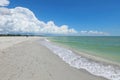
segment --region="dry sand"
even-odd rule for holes
[[[62,61],[59,57],[55,55],[49,50],[45,47],[41,45],[39,41],[43,39],[42,38],[34,37],[28,37],[30,38],[22,37],[0,37],[0,80],[107,80],[101,77],[97,77],[90,74],[87,71],[83,70],[79,70],[69,66],[69,65]]]

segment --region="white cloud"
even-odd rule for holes
[[[0,0],[0,6],[8,6],[10,2],[8,1],[10,0]]]
[[[59,26],[55,25],[56,24],[52,21],[49,21],[46,23],[37,19],[34,14],[33,12],[26,8],[21,7],[17,7],[12,9],[5,8],[4,6],[10,5],[8,4],[10,3],[9,0],[0,0],[0,7],[1,5],[0,10],[0,34],[3,33],[3,34],[6,33],[28,33],[39,34],[43,33],[48,34],[67,34],[67,35],[71,34],[78,33],[77,31],[72,28],[71,29],[66,25]],[[77,35],[81,34],[84,35],[108,35],[108,33],[96,31],[92,31],[93,30],[89,31],[80,31],[80,33],[78,34],[74,34]]]
[[[49,21],[46,23],[37,19],[34,14],[33,12],[26,8],[21,7],[17,7],[12,9],[8,9],[8,8],[1,7],[0,10],[0,33],[32,33],[36,34],[43,33],[58,34],[69,34],[76,33],[78,32],[73,29],[68,29],[70,28],[66,25],[59,26],[55,25],[56,24],[52,21]]]
[[[98,31],[89,30],[91,31],[80,31],[80,34],[85,35],[110,35],[106,32]]]

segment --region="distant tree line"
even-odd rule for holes
[[[32,36],[44,36],[42,35],[37,35],[25,34],[0,34],[0,38],[2,36],[27,36],[25,37]]]

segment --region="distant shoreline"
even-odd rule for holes
[[[24,34],[0,34],[0,37],[5,36],[44,36],[42,35],[36,35]]]

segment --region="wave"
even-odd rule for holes
[[[97,76],[101,76],[108,79],[113,80],[120,80],[120,67],[114,66],[115,65],[110,65],[99,62],[97,62],[93,60],[88,59],[84,57],[80,56],[76,54],[70,50],[53,44],[48,40],[46,39],[42,41],[41,44],[45,46],[49,49],[55,54],[59,56],[60,58],[71,66],[78,69],[84,69],[91,73],[92,74]]]

